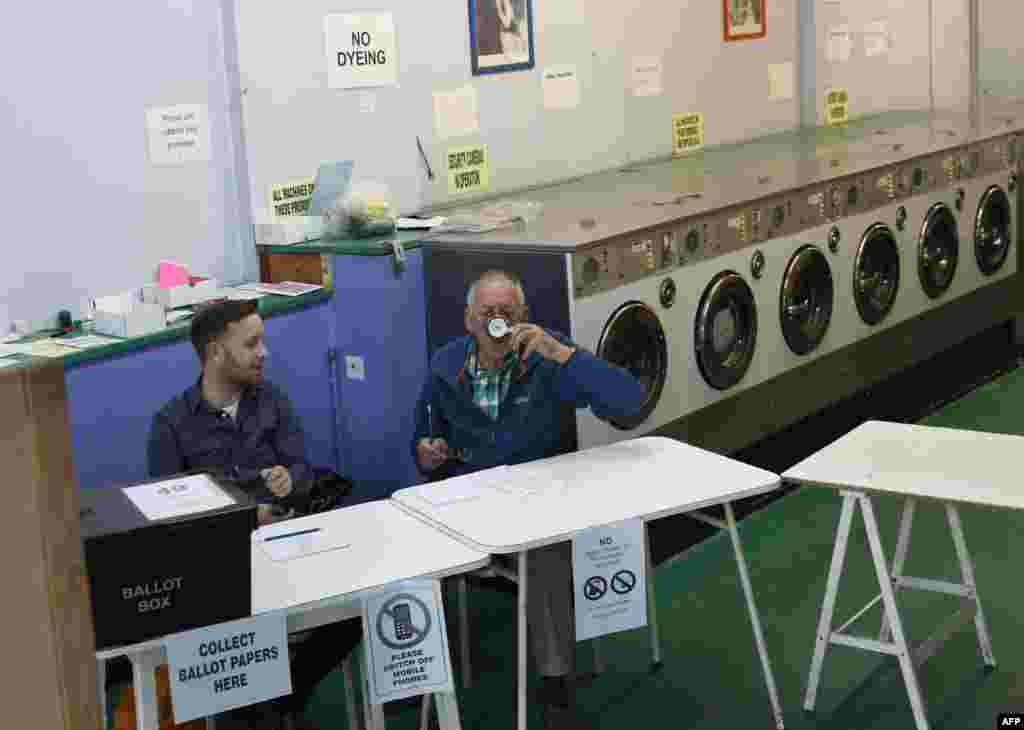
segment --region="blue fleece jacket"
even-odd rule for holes
[[[451,447],[468,452],[469,463],[451,460],[441,468],[446,476],[453,476],[503,464],[511,465],[547,457],[558,453],[563,427],[562,414],[565,404],[575,404],[576,409],[588,407],[601,419],[628,418],[642,406],[645,395],[643,387],[629,372],[579,348],[563,366],[532,352],[521,374],[513,379],[496,421],[492,421],[472,400],[472,386],[463,370],[470,341],[468,335],[448,343],[434,354],[415,412],[415,431],[412,446],[415,459],[416,441],[430,436],[444,438]],[[551,332],[560,342],[572,346],[568,338]],[[428,420],[428,403],[432,411],[433,431]]]

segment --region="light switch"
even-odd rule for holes
[[[351,355],[345,355],[346,370],[346,374],[349,379],[361,380],[365,380],[365,363],[363,357]]]

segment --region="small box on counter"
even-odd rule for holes
[[[93,303],[93,311],[94,331],[98,334],[124,338],[141,336],[164,330],[166,325],[165,310],[163,306],[142,301],[142,297],[137,290],[121,294],[96,298]]]
[[[143,300],[148,303],[160,305],[167,309],[171,309],[190,306],[221,297],[220,291],[217,279],[206,277],[190,276],[188,282],[173,286],[163,286],[159,284],[146,285],[142,290]]]
[[[165,635],[251,616],[251,533],[257,528],[256,505],[242,492],[203,473],[132,485],[82,490],[81,524],[97,647],[101,649],[133,644]]]

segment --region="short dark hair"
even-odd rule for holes
[[[201,363],[205,363],[207,346],[226,332],[229,324],[240,321],[258,312],[258,306],[256,300],[229,300],[201,307],[193,317],[191,325],[191,340]]]

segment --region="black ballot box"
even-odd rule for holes
[[[156,637],[251,616],[251,534],[257,527],[256,504],[237,488],[201,473],[128,486],[81,490],[81,523],[97,649],[128,645]]]

